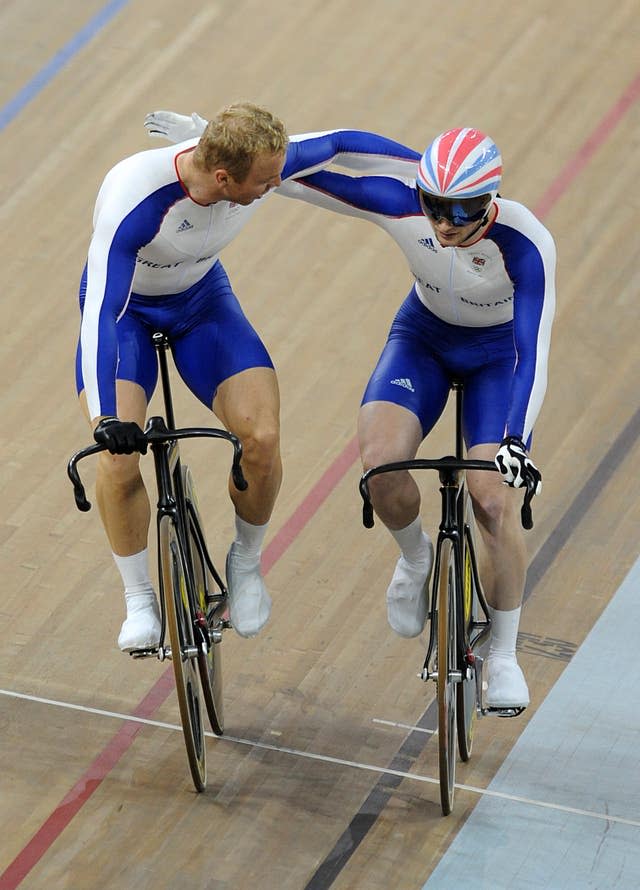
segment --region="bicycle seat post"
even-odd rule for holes
[[[159,366],[165,404],[166,422],[169,429],[175,429],[175,422],[172,399],[170,383],[168,363],[166,354],[169,347],[169,341],[167,336],[161,332],[157,332],[153,334],[153,340],[158,356]]]
[[[457,460],[462,460],[464,456],[463,423],[462,411],[463,397],[463,392],[464,388],[462,380],[458,379],[454,379],[450,387],[454,390],[456,398],[455,435],[455,455]]]

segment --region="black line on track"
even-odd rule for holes
[[[593,473],[587,480],[529,565],[523,601],[528,599],[595,501],[640,437],[640,409],[638,409],[611,445]],[[378,780],[357,812],[330,852],[312,875],[304,890],[328,890],[371,830],[403,778],[384,773]],[[388,769],[407,773],[430,741],[431,735],[413,730],[407,737],[389,764]],[[416,725],[423,729],[437,730],[437,700],[433,700]]]

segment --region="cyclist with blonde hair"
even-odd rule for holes
[[[81,324],[76,363],[77,391],[96,440],[108,447],[99,457],[96,492],[101,517],[125,590],[126,616],[117,643],[124,652],[156,645],[160,629],[158,602],[150,580],[147,543],[151,507],[139,468],[139,453],[147,449],[142,429],[159,370],[151,336],[159,329],[169,337],[175,363],[188,388],[242,441],[247,491],[229,489],[235,512],[236,535],[226,558],[231,624],[242,637],[256,635],[268,620],[272,604],[260,568],[261,549],[281,480],[278,383],[270,354],[240,307],[219,257],[272,191],[289,178],[321,169],[334,161],[364,169],[394,169],[413,159],[413,153],[392,141],[361,131],[339,130],[289,137],[282,122],[266,109],[244,101],[223,108],[205,128],[201,119],[188,119],[192,129],[186,142],[140,153],[124,159],[107,173],[95,203],[93,232],[80,287]]]

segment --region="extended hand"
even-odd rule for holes
[[[170,111],[155,111],[146,115],[144,125],[150,135],[159,138],[164,138],[173,143],[184,141],[201,136],[207,126],[207,121],[194,112],[190,116],[178,114]]]
[[[496,465],[504,478],[504,482],[514,488],[522,487],[530,479],[536,495],[540,494],[542,487],[542,478],[541,473],[527,454],[523,441],[519,437],[509,436],[503,440],[495,458]]]
[[[147,442],[144,432],[136,422],[121,421],[116,417],[106,417],[99,422],[94,431],[94,438],[97,443],[105,445],[112,454],[130,454],[134,452],[147,453]]]

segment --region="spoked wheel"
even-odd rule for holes
[[[453,806],[456,756],[456,682],[453,673],[456,669],[455,580],[455,569],[453,548],[451,540],[445,539],[442,544],[440,555],[437,601],[437,638],[438,642],[437,659],[438,663],[437,676],[438,728],[439,765],[441,807],[444,815],[450,814]]]
[[[186,568],[178,535],[173,520],[168,516],[163,516],[160,521],[159,534],[159,544],[161,559],[163,587],[166,609],[166,618],[170,641],[174,674],[184,739],[191,773],[196,790],[203,791],[206,786],[206,750],[199,690],[199,676],[192,622],[189,606]]]
[[[204,701],[213,733],[221,736],[224,731],[222,655],[220,640],[223,626],[219,603],[207,603],[207,594],[213,590],[213,580],[207,566],[198,529],[202,532],[202,524],[200,519],[192,476],[187,466],[182,465],[183,486],[189,515],[189,543],[194,574],[197,608],[198,625],[195,631],[200,649],[197,659]]]
[[[456,697],[458,748],[462,761],[467,762],[471,755],[477,714],[476,701],[476,680],[474,667],[471,663],[467,668],[468,675],[457,686]],[[465,540],[463,547],[463,575],[462,579],[465,637],[469,641],[472,626],[477,616],[477,599],[474,582],[470,551]],[[465,517],[465,524],[473,521],[470,511],[470,505],[467,504],[467,517]]]

